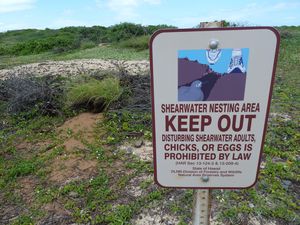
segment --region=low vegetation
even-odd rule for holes
[[[138,51],[140,51],[148,49],[149,47],[150,36],[148,35],[143,35],[145,36],[134,37],[123,41],[119,43],[119,46],[123,48],[132,48]]]
[[[170,28],[174,28],[174,26],[162,25],[153,25],[143,26],[138,24],[128,23],[122,23],[108,27],[99,26],[87,27],[67,27],[56,30],[50,29],[41,30],[31,29],[3,32],[5,33],[0,33],[0,69],[8,68],[16,65],[25,64],[36,62],[41,62],[47,60],[58,60],[85,59],[107,59],[130,60],[149,59],[148,46],[149,36],[159,29]]]
[[[117,78],[109,77],[99,81],[92,78],[88,78],[88,80],[83,82],[72,84],[67,93],[67,104],[72,107],[78,108],[82,107],[94,112],[100,112],[109,107],[112,102],[117,100],[121,96],[122,90],[119,84],[119,80]]]
[[[77,49],[82,49],[91,48],[101,43],[118,43],[118,42],[146,35],[150,35],[155,31],[161,28],[170,28],[173,26],[162,25],[152,26],[154,25],[144,26],[138,24],[128,23],[122,23],[108,27],[99,26],[87,27],[68,27],[55,30],[50,29],[40,30],[32,29],[13,31],[9,31],[4,33],[0,33],[0,56],[6,56],[4,55],[12,56],[29,55],[42,53],[51,51],[54,53],[62,53]]]

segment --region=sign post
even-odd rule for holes
[[[153,139],[155,179],[158,184],[163,187],[202,189],[228,189],[247,188],[253,186],[257,180],[259,167],[265,135],[279,46],[279,33],[272,27],[243,27],[241,28],[217,28],[160,30],[152,36],[150,43],[151,86],[152,96]],[[204,192],[198,191],[195,195],[195,202],[209,195],[209,191]],[[205,214],[205,208],[194,210],[193,222],[197,220],[196,216],[197,212]]]
[[[211,190],[205,190],[207,189],[201,190],[197,189],[193,191],[193,203],[192,216],[193,214],[192,221],[192,225],[209,225],[210,223],[210,213],[211,201],[212,195]],[[222,21],[220,22],[208,22],[200,23],[200,28],[210,28],[223,27],[223,23]],[[213,49],[217,49],[219,43],[215,40],[211,40],[209,44],[209,48],[213,50]],[[208,181],[209,177],[203,177],[204,180]]]
[[[193,198],[192,220],[192,225],[209,225],[210,213],[210,207],[211,195],[210,190],[205,189],[201,190],[197,189],[199,190],[194,190],[193,196],[194,200]]]

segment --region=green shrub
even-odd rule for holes
[[[131,48],[135,49],[139,51],[148,49],[149,47],[149,42],[150,36],[148,35],[144,35],[142,36],[134,37],[127,40],[123,41],[119,44],[120,47],[125,48]]]
[[[122,90],[119,84],[119,80],[115,78],[106,78],[100,81],[92,78],[83,83],[78,83],[72,86],[69,90],[67,94],[67,106],[75,108],[84,108],[95,112],[99,112],[105,110],[110,104],[112,102],[116,100],[121,96]]]
[[[177,27],[164,24],[159,24],[161,25],[149,25],[145,27],[146,31],[148,35],[152,35],[155,32],[160,29],[169,29],[173,28],[171,29],[177,28]]]
[[[8,52],[12,55],[23,55],[36,54],[48,51],[50,50],[54,50],[58,49],[60,50],[57,52],[62,52],[67,51],[81,47],[80,46],[80,40],[77,38],[73,36],[69,35],[61,35],[54,37],[50,37],[40,40],[30,40],[25,42],[21,42],[14,45],[9,48]]]
[[[108,28],[101,26],[94,26],[92,27],[81,27],[80,32],[79,30],[80,38],[83,39],[89,40],[97,44],[102,42],[106,42],[107,40],[105,36],[107,33]]]
[[[84,49],[92,47],[100,43],[115,43],[137,37],[150,35],[159,29],[166,28],[174,28],[176,27],[165,25],[155,25],[143,26],[139,24],[129,23],[122,23],[107,27],[100,26],[86,27],[67,27],[55,30],[49,29],[42,30],[30,29],[11,31],[0,33],[0,55],[17,55],[15,56],[24,55],[37,54],[49,51],[56,53],[61,53],[80,48]],[[142,41],[136,49],[146,49],[146,42]]]
[[[7,54],[7,51],[5,47],[4,46],[0,46],[0,56],[3,55]]]
[[[119,23],[121,24],[114,25],[110,27],[109,28],[107,35],[107,40],[110,42],[120,42],[118,41],[124,40],[137,36],[145,35],[146,33],[146,31],[142,25],[131,23]]]
[[[287,30],[280,30],[280,37],[283,39],[289,39],[293,37],[293,33]]]
[[[80,46],[81,49],[85,49],[92,48],[96,46],[95,42],[87,40],[83,40],[85,41],[81,41]]]

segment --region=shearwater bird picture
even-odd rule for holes
[[[204,95],[202,89],[201,90],[202,84],[203,83],[199,80],[196,80],[192,82],[190,86],[187,85],[179,87],[178,90],[178,101],[201,101],[204,99]]]

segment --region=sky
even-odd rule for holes
[[[300,25],[300,0],[259,0],[255,1],[243,0],[184,0],[186,1],[178,0],[0,0],[0,31],[31,28],[36,28],[40,29],[49,28],[59,28],[69,26],[88,26],[99,25],[108,26],[123,22],[131,22],[139,24],[148,25],[164,24],[173,25],[182,28],[189,28],[197,26],[199,23],[204,21],[225,20],[251,26],[270,26],[293,25]]]
[[[206,50],[200,49],[197,49],[193,50],[179,50],[178,53],[178,58],[187,58],[192,61],[195,60],[202,64],[206,64],[210,66],[210,68],[216,72],[221,73],[226,73],[228,69],[232,56],[232,49],[221,49],[221,53],[220,57],[215,64],[209,64],[209,63],[206,56]],[[249,49],[247,48],[241,48],[243,63],[246,70],[247,70],[248,62]]]

